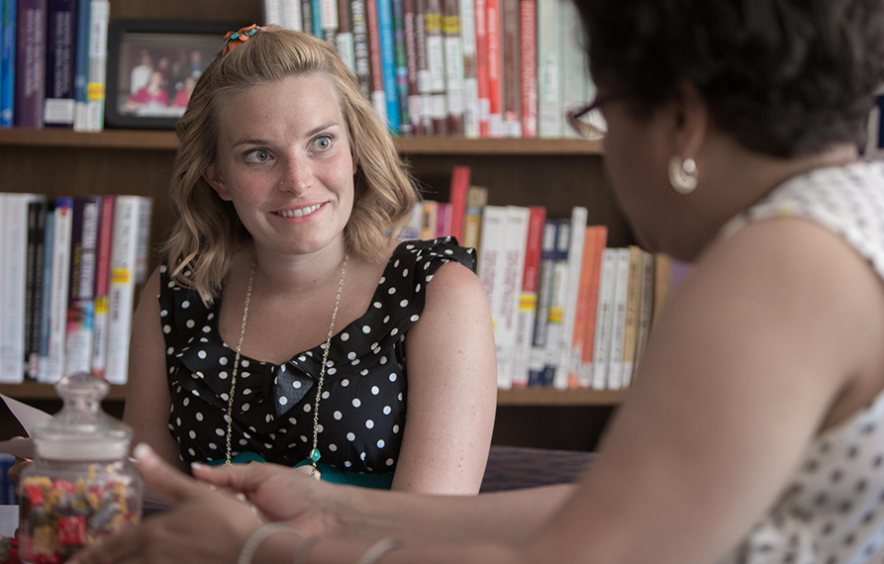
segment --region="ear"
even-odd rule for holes
[[[696,158],[706,140],[710,123],[709,108],[694,85],[685,82],[679,88],[677,98],[674,104],[675,118],[673,134],[676,154],[683,159]]]
[[[217,165],[213,161],[207,168],[203,175],[203,177],[206,181],[216,192],[222,200],[229,201],[232,199],[230,196],[222,175]]]

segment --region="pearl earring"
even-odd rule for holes
[[[689,194],[695,190],[698,182],[698,172],[696,163],[693,159],[689,158],[682,161],[679,156],[675,155],[669,160],[668,172],[669,180],[672,187],[680,194],[685,195]]]

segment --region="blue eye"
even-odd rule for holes
[[[321,136],[314,140],[314,145],[317,149],[321,150],[325,150],[331,147],[332,140],[330,136]]]
[[[245,157],[247,162],[256,163],[263,163],[267,161],[271,158],[269,151],[265,149],[256,149],[246,153]]]

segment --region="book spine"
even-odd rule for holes
[[[419,237],[420,239],[427,240],[435,238],[436,234],[436,225],[438,210],[438,202],[431,200],[425,200],[422,204],[422,208]]]
[[[2,13],[0,13],[0,128],[11,128],[13,124],[16,75],[16,52],[17,0],[4,0],[2,6]]]
[[[302,31],[310,35],[314,35],[314,31],[313,4],[312,0],[300,0]]]
[[[395,82],[398,104],[399,117],[400,121],[399,128],[400,135],[409,136],[414,134],[410,112],[410,97],[408,71],[408,63],[406,43],[403,0],[392,0],[395,65]]]
[[[435,238],[447,237],[450,230],[451,204],[442,202],[438,202],[436,206]]]
[[[520,66],[521,74],[520,79],[522,136],[526,138],[537,138],[537,71],[536,28],[537,24],[536,5],[536,0],[520,0]]]
[[[88,97],[87,92],[89,76],[89,41],[91,12],[90,5],[90,0],[77,0],[76,17],[76,32],[74,89],[75,111],[73,127],[75,131],[86,131],[87,123],[87,109]]]
[[[76,0],[48,0],[47,51],[44,110],[44,125],[48,127],[73,128],[75,111],[74,84],[76,49]]]
[[[418,86],[418,60],[416,38],[416,0],[403,0],[403,21],[406,57],[408,92],[408,114],[410,119],[412,136],[420,136],[424,134],[421,125],[421,98]]]
[[[389,123],[387,115],[387,99],[384,87],[384,73],[382,61],[380,30],[378,16],[378,0],[366,0],[371,74],[371,100],[376,110],[384,123]]]
[[[429,65],[428,43],[426,15],[427,11],[427,0],[416,0],[415,9],[415,33],[417,64],[417,83],[419,102],[420,132],[424,136],[434,136],[432,84],[432,78]]]
[[[148,197],[139,197],[139,212],[136,245],[136,258],[134,280],[136,285],[144,284],[147,280],[149,272],[148,269],[150,234],[153,203],[152,199]]]
[[[338,29],[335,38],[338,54],[347,66],[351,73],[356,74],[355,49],[352,16],[350,4],[350,0],[337,0],[338,22]]]
[[[46,383],[55,383],[63,376],[65,361],[65,340],[68,306],[70,251],[72,232],[72,218],[73,198],[58,198],[55,205],[52,277],[50,323],[48,350],[48,360],[46,370]]]
[[[542,138],[562,138],[564,129],[561,84],[560,28],[559,7],[560,0],[537,0],[537,39],[538,77],[538,135]]]
[[[7,287],[12,283],[10,279],[10,269],[6,266],[8,261],[8,247],[10,242],[7,232],[8,227],[7,214],[8,201],[13,195],[0,192],[0,218],[3,222],[0,226],[0,266],[4,266],[0,271],[0,381],[2,381],[4,358],[7,353],[6,348],[7,334],[12,315],[6,309],[6,299],[8,294]]]
[[[463,58],[463,116],[464,138],[476,138],[480,137],[479,124],[479,109],[478,86],[476,62],[476,27],[475,6],[473,0],[459,0],[458,4],[460,20],[460,28]]]
[[[463,232],[467,193],[470,183],[471,169],[467,166],[455,166],[452,171],[449,198],[449,202],[451,205],[451,235],[455,236],[462,244],[464,240]]]
[[[262,0],[263,25],[285,26],[288,22],[283,16],[278,0]]]
[[[647,339],[650,332],[654,294],[654,257],[652,253],[646,251],[642,251],[641,264],[641,283],[638,320],[638,331],[635,358],[632,375],[632,380],[634,383],[642,355],[646,347]]]
[[[323,39],[332,45],[336,45],[336,35],[339,27],[338,8],[337,0],[320,0],[320,15],[322,34]]]
[[[112,384],[125,384],[127,379],[128,353],[134,295],[136,259],[138,242],[138,226],[141,213],[139,208],[145,200],[134,196],[118,196],[115,202],[113,232],[113,242],[111,251],[107,345],[107,361],[105,371],[105,379]]]
[[[642,284],[641,280],[642,272],[642,251],[636,246],[629,246],[629,266],[626,301],[623,353],[622,357],[623,367],[623,387],[628,387],[632,380],[632,374],[636,356],[638,333],[639,313]]]
[[[27,254],[26,277],[26,295],[25,300],[26,308],[24,334],[25,340],[25,347],[24,360],[27,379],[36,379],[38,371],[39,324],[42,304],[42,282],[45,246],[44,247],[46,207],[46,200],[40,199],[28,203]]]
[[[543,386],[554,386],[556,369],[559,361],[564,323],[565,300],[567,293],[569,274],[568,253],[569,249],[571,228],[569,220],[559,220],[558,224],[555,256],[553,268],[553,275],[548,324],[548,335],[545,350]],[[566,389],[567,379],[564,384],[560,386]]]
[[[323,40],[322,17],[322,0],[310,0],[310,7],[312,23],[312,31],[314,36]]]
[[[359,87],[366,99],[371,100],[371,69],[367,19],[366,14],[366,0],[350,0],[350,11],[352,23],[355,73]]]
[[[265,15],[262,25],[274,25],[298,31],[302,31],[301,11],[300,0],[263,0],[263,11]]]
[[[115,196],[110,195],[102,196],[96,262],[93,335],[91,365],[91,371],[95,376],[103,378],[106,361],[106,353],[108,314],[108,299],[111,250],[113,230],[113,217]]]
[[[497,357],[500,361],[505,353],[501,339],[501,333],[503,329],[501,314],[503,308],[504,290],[504,275],[508,211],[506,207],[496,206],[486,206],[483,211],[481,242],[482,251],[479,256],[478,274],[488,296],[491,312]],[[508,383],[500,381],[500,371],[498,370],[498,386],[509,387]]]
[[[502,63],[501,42],[501,25],[500,0],[486,0],[486,20],[487,60],[489,107],[489,137],[503,137]]]
[[[463,239],[462,246],[476,249],[477,253],[481,256],[481,234],[482,216],[483,210],[487,202],[487,189],[483,187],[472,186],[467,189],[467,203],[464,218]]]
[[[592,373],[592,388],[601,390],[607,388],[609,348],[610,350],[613,319],[613,312],[614,290],[616,285],[617,263],[617,249],[605,249],[603,255],[594,339],[593,346]]]
[[[476,46],[476,68],[477,90],[479,109],[478,117],[479,123],[479,135],[483,138],[490,137],[490,100],[488,76],[488,49],[487,26],[487,11],[486,0],[475,0],[474,8],[475,18]]]
[[[577,206],[572,209],[567,254],[567,278],[564,282],[565,294],[562,301],[563,307],[562,331],[559,344],[559,357],[556,363],[553,385],[558,389],[565,389],[569,387],[568,375],[571,363],[572,353],[572,343],[577,313],[578,296],[584,255],[583,248],[586,235],[586,227],[588,211],[585,207]]]
[[[579,11],[574,3],[566,0],[560,0],[560,28],[563,32],[560,37],[560,51],[562,58],[562,111],[566,113],[571,110],[581,108],[590,98],[587,81],[588,71],[584,44],[582,40],[583,34]],[[567,138],[580,138],[579,134],[571,127],[563,127],[563,136]]]
[[[55,205],[51,203],[47,206],[44,236],[44,260],[43,273],[40,281],[42,286],[39,326],[38,358],[36,379],[40,382],[46,382],[49,364],[49,347],[50,319],[52,303],[53,265],[54,257],[53,253],[55,236]]]
[[[14,127],[43,128],[43,108],[45,73],[47,8],[46,0],[18,0],[18,7],[16,36],[17,40],[15,82]]]
[[[89,79],[87,89],[87,130],[94,132],[102,131],[104,127],[104,114],[106,79],[107,51],[107,35],[110,10],[110,0],[91,0],[90,30],[89,39]]]
[[[520,33],[519,0],[502,0],[501,29],[502,76],[501,80],[502,100],[503,136],[518,138],[522,137],[521,124],[521,115],[520,56],[521,52],[520,39]]]
[[[377,0],[378,12],[378,20],[380,35],[381,61],[383,76],[383,85],[387,107],[387,121],[389,130],[394,134],[398,134],[400,130],[400,118],[398,96],[396,85],[396,60],[395,55],[392,6],[392,0]]]
[[[668,256],[662,253],[655,254],[655,273],[654,296],[654,304],[652,318],[652,328],[660,315],[671,290],[672,274],[672,261]]]
[[[495,340],[498,344],[497,351],[498,387],[504,389],[512,389],[514,378],[514,357],[517,346],[517,332],[518,316],[524,270],[526,241],[530,218],[530,211],[527,207],[508,206],[502,280],[503,292],[497,326],[495,328]]]
[[[520,290],[516,326],[516,346],[513,356],[513,388],[526,388],[528,381],[528,359],[531,348],[536,315],[537,299],[538,272],[541,256],[542,238],[544,229],[546,213],[544,207],[530,207],[529,212],[528,228],[526,235],[522,281],[522,286]]]
[[[66,336],[65,375],[91,371],[94,313],[94,300],[97,244],[101,202],[100,197],[84,196],[74,198],[72,235],[70,251],[70,272]]]
[[[574,305],[575,315],[571,344],[570,357],[568,364],[568,389],[574,389],[580,388],[580,367],[586,330],[587,302],[592,272],[597,232],[593,227],[589,227],[584,230],[583,257],[579,281],[577,299]]]
[[[0,243],[3,247],[2,261],[3,271],[2,295],[0,295],[0,383],[21,383],[24,378],[24,365],[23,361],[24,345],[23,332],[25,309],[24,305],[26,276],[25,269],[27,228],[26,224],[27,212],[23,205],[23,196],[19,194],[4,194],[2,207],[4,225],[0,230],[3,237]]]
[[[427,12],[425,16],[428,66],[430,79],[431,99],[431,111],[434,135],[439,136],[447,136],[448,130],[446,99],[444,41],[442,29],[442,11],[441,0],[427,0]]]
[[[580,360],[579,387],[588,388],[593,386],[593,360],[596,329],[597,313],[599,305],[600,287],[600,282],[603,265],[603,255],[607,241],[607,228],[603,226],[594,226],[593,230],[597,232],[595,240],[595,250],[593,254],[593,264],[586,305],[586,327],[584,337],[584,343],[582,356]]]
[[[552,296],[552,288],[554,269],[557,234],[557,222],[553,220],[546,220],[542,240],[540,264],[538,268],[537,301],[531,348],[528,366],[528,379],[527,386],[532,387],[539,387],[543,385],[546,356],[546,347],[549,325],[549,314]]]
[[[617,390],[623,388],[623,356],[625,332],[626,306],[629,279],[629,249],[619,248],[617,252],[616,276],[613,295],[611,341],[608,358],[608,365],[607,388]]]
[[[445,53],[444,57],[445,61],[446,102],[448,121],[448,133],[453,136],[463,136],[464,104],[463,79],[464,74],[462,41],[460,29],[460,19],[458,7],[458,0],[443,0],[443,32]]]

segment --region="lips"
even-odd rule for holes
[[[312,214],[319,210],[322,206],[322,204],[317,204],[315,205],[297,209],[285,210],[277,212],[275,213],[285,218],[295,218],[307,216]]]

